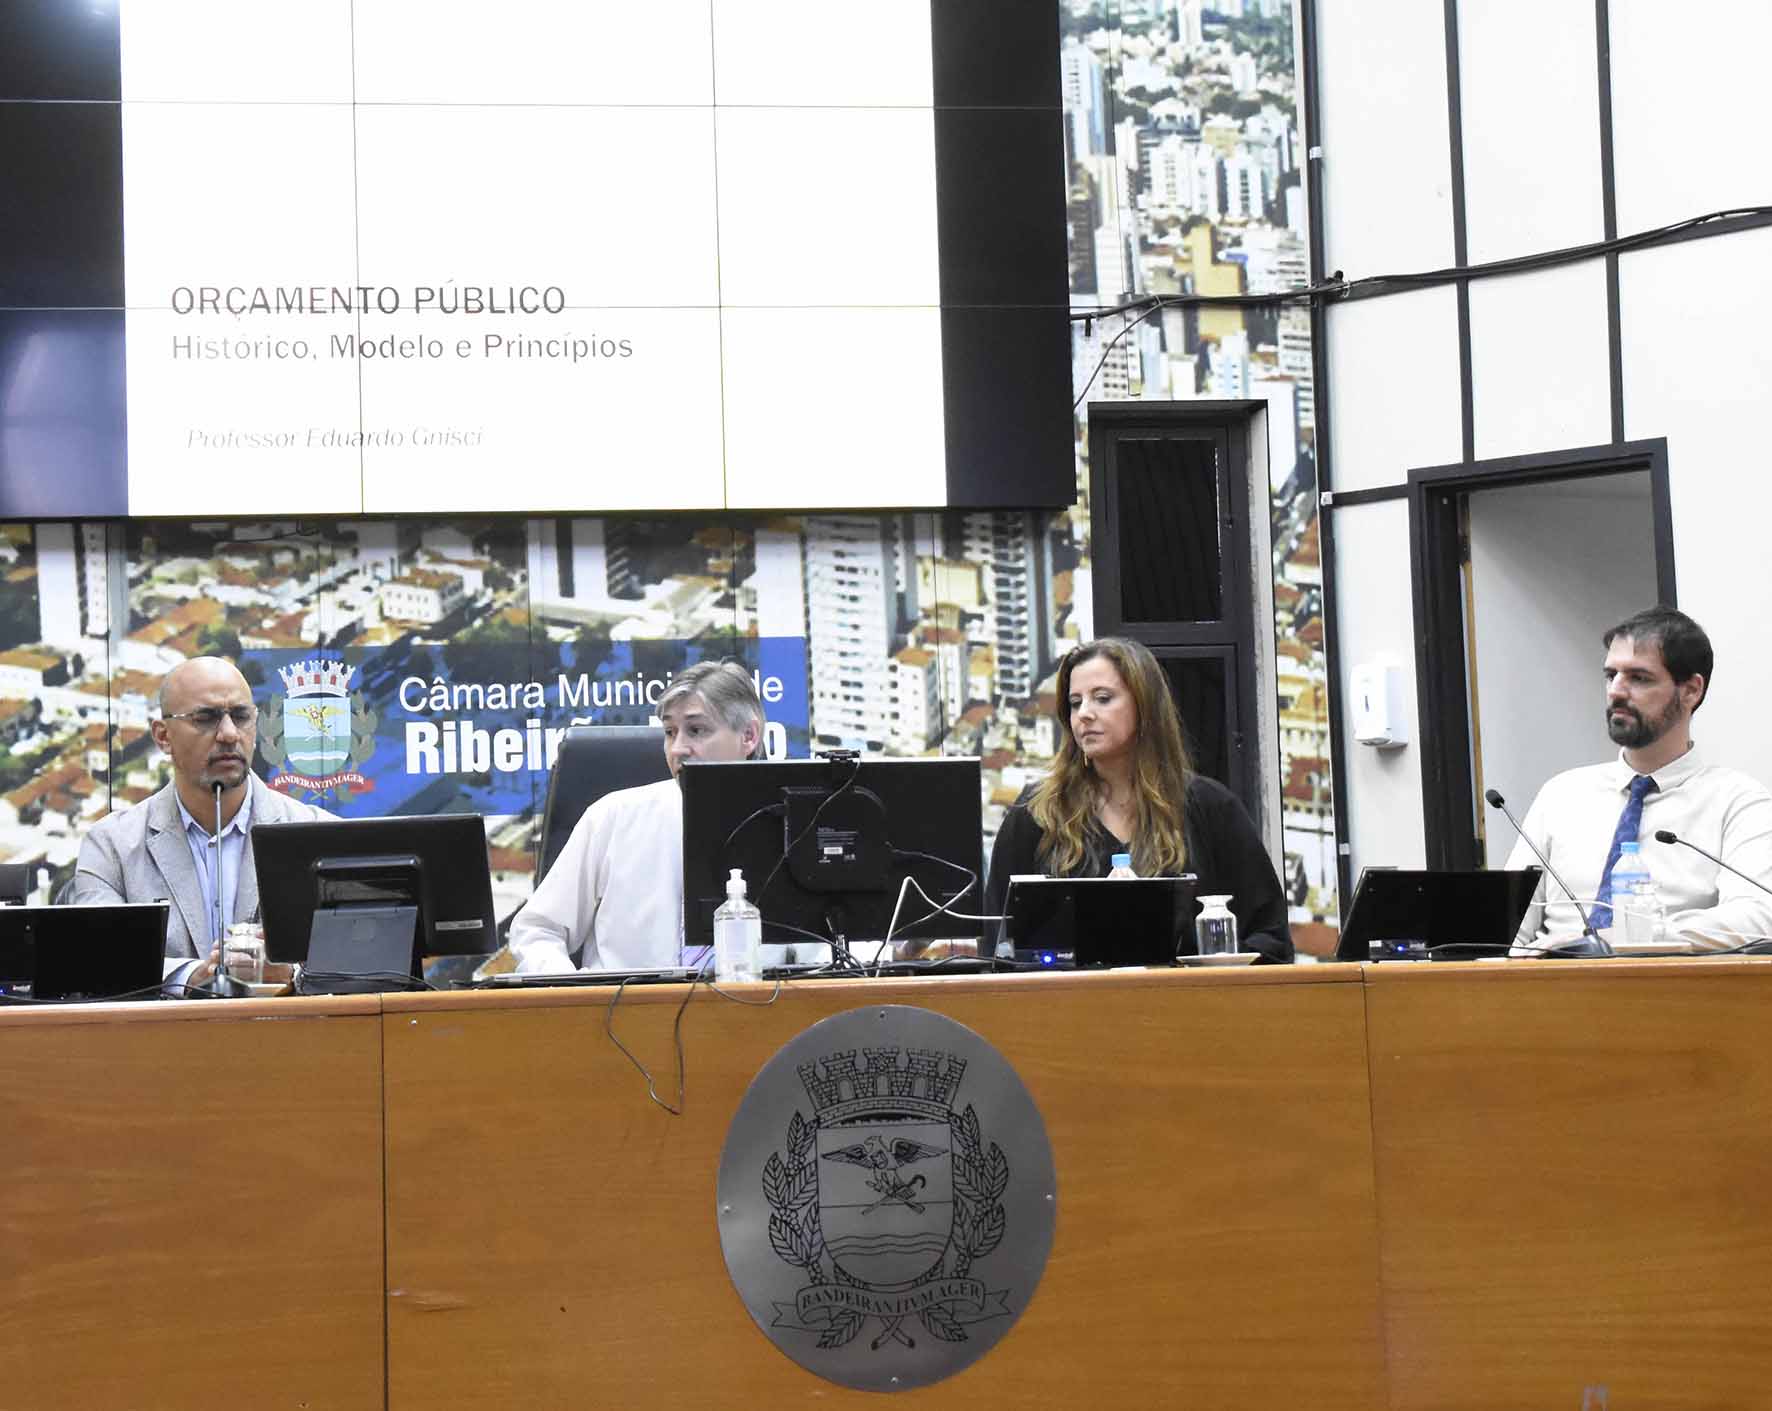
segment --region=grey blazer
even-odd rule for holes
[[[82,840],[70,901],[77,903],[143,902],[166,899],[171,901],[165,955],[170,958],[191,958],[197,955],[192,936],[209,934],[200,882],[186,837],[173,783],[168,784],[141,804],[102,819]],[[253,824],[333,818],[327,811],[293,800],[267,787],[255,774],[248,774]],[[257,917],[259,892],[249,836],[242,859],[231,923]]]

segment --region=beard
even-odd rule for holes
[[[221,757],[207,760],[199,776],[199,783],[205,790],[212,790],[219,784],[225,789],[231,790],[244,782],[246,774],[250,772],[250,750],[242,746],[238,751],[225,753]]]
[[[1607,732],[1612,742],[1629,749],[1641,749],[1653,744],[1664,736],[1681,718],[1680,702],[1676,696],[1663,712],[1651,718],[1631,707],[1622,705],[1608,708],[1606,715]]]

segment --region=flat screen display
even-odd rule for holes
[[[983,933],[978,902],[982,891],[980,762],[977,758],[951,757],[936,759],[832,759],[734,763],[690,762],[678,777],[683,790],[684,940],[691,947],[713,944],[713,913],[723,903],[730,869],[742,871],[748,896],[762,914],[764,943],[789,945],[841,937],[848,941],[978,937]]]
[[[17,266],[0,281],[0,515],[223,516],[1058,504],[1073,497],[1057,15],[1050,6],[829,0],[519,0],[494,6],[433,0],[314,0],[304,5],[47,3],[30,52],[15,55],[3,106],[14,162],[1,195],[18,215]]]

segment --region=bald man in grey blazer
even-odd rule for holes
[[[171,901],[166,948],[169,962],[201,961],[189,979],[198,983],[209,973],[213,934],[214,885],[220,883],[224,926],[257,919],[259,895],[251,848],[250,828],[259,823],[332,818],[326,811],[294,801],[265,786],[251,770],[257,723],[250,688],[234,664],[221,658],[196,658],[180,664],[163,680],[160,696],[160,718],[151,724],[155,742],[173,762],[173,781],[141,804],[101,820],[82,841],[70,901],[92,903]],[[222,830],[216,842],[218,795]]]

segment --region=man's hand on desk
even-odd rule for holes
[[[248,984],[288,985],[294,982],[296,966],[288,963],[263,961],[262,966],[252,964],[249,956],[230,949],[230,974]],[[204,987],[213,980],[221,964],[221,947],[215,946],[193,967],[182,983],[191,987]]]

